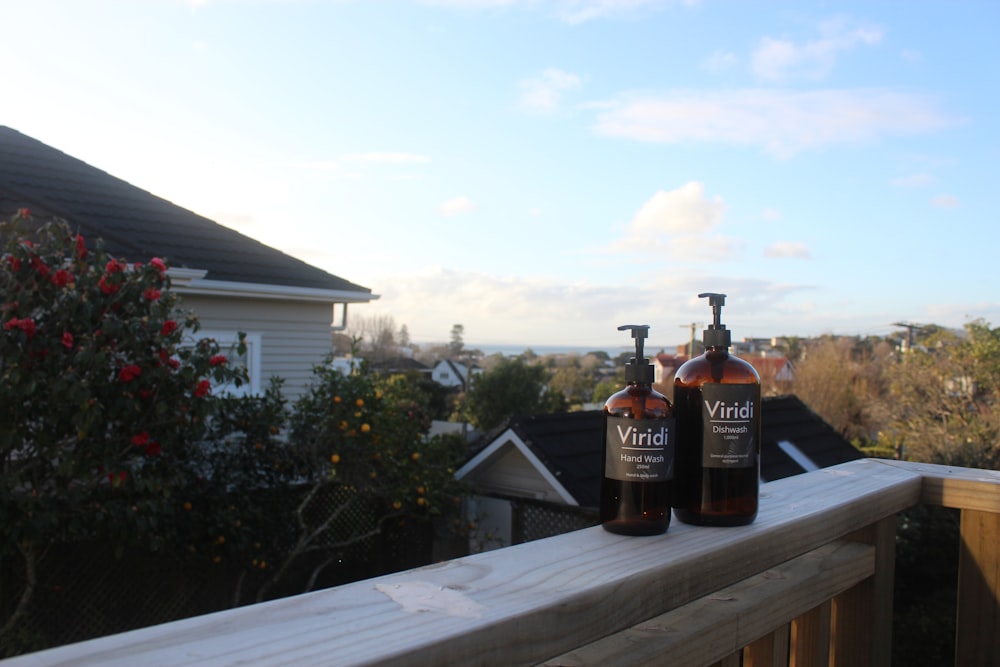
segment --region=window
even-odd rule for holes
[[[204,330],[199,330],[189,340],[185,340],[185,345],[193,346],[197,341],[207,338],[214,339],[219,345],[221,354],[225,355],[230,366],[234,368],[246,368],[249,381],[238,387],[232,384],[219,385],[213,384],[213,392],[218,393],[224,393],[234,396],[240,396],[257,395],[261,393],[261,334],[249,334],[245,335],[246,351],[243,355],[237,354],[238,333],[234,331]]]

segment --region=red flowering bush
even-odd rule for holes
[[[0,419],[0,557],[20,557],[28,568],[46,545],[77,540],[110,539],[120,550],[131,544],[157,548],[179,530],[163,521],[165,502],[174,488],[190,483],[192,454],[217,406],[211,399],[212,382],[239,384],[245,374],[225,364],[224,352],[216,341],[193,339],[197,319],[179,312],[162,259],[133,264],[109,256],[96,239],[91,247],[64,222],[37,222],[24,210],[0,226]]]
[[[0,563],[20,563],[27,583],[8,616],[0,616],[0,651],[28,604],[39,577],[40,556],[50,544],[104,543],[117,555],[134,548],[209,567],[223,562],[245,574],[232,599],[261,598],[294,562],[318,562],[315,572],[336,559],[337,551],[410,516],[431,517],[456,506],[458,496],[452,474],[465,448],[453,441],[426,438],[429,421],[421,393],[400,380],[366,375],[341,376],[325,364],[316,367],[313,387],[289,411],[276,378],[262,395],[237,398],[214,394],[213,387],[245,380],[216,340],[196,340],[197,319],[179,312],[164,262],[157,258],[134,264],[108,255],[100,241],[83,239],[62,222],[38,223],[24,212],[0,224],[0,550]],[[360,514],[371,519],[360,535],[345,519]],[[237,355],[246,352],[242,342],[234,342]]]

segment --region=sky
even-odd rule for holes
[[[1000,172],[1000,2],[991,1],[459,0],[37,0],[0,5],[0,125],[6,125],[166,199],[371,290],[380,298],[350,310],[350,317],[390,317],[417,342],[448,341],[453,324],[463,324],[465,345],[628,346],[619,324],[650,324],[650,346],[670,348],[712,320],[704,291],[728,294],[723,319],[737,340],[748,337],[890,334],[899,322],[959,327],[977,317],[1000,327],[1000,217],[997,213]]]

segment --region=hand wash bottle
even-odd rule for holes
[[[677,422],[677,438],[673,508],[678,519],[689,524],[720,526],[744,525],[753,522],[758,511],[761,429],[761,387],[758,373],[748,362],[729,354],[731,334],[721,322],[721,311],[726,294],[702,293],[699,298],[708,298],[713,312],[713,323],[703,333],[705,353],[684,363],[676,372],[674,383],[674,405]]]
[[[622,325],[618,331],[630,330],[635,342],[635,355],[625,367],[626,387],[609,397],[603,408],[604,436],[600,516],[603,527],[610,532],[629,535],[654,535],[667,531],[671,516],[670,502],[673,473],[675,426],[671,405],[667,398],[652,388],[654,369],[643,356],[643,341],[648,335],[649,325]]]

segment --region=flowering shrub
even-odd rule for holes
[[[51,543],[78,540],[110,539],[120,551],[131,544],[159,549],[176,531],[162,522],[162,511],[171,491],[189,472],[186,464],[216,405],[211,399],[212,382],[240,384],[246,372],[230,367],[217,341],[192,339],[198,320],[178,312],[165,263],[157,258],[134,264],[108,255],[99,240],[90,246],[63,221],[36,222],[25,209],[0,225],[0,324],[0,558],[18,554],[29,565],[41,549]]]
[[[452,473],[464,451],[455,441],[425,438],[430,421],[420,392],[399,378],[339,374],[325,364],[316,367],[312,389],[289,410],[276,378],[262,395],[236,398],[216,394],[212,387],[245,382],[245,371],[234,368],[218,341],[196,338],[197,318],[179,312],[165,263],[157,258],[134,264],[108,255],[100,241],[88,242],[62,222],[39,222],[24,210],[0,227],[0,563],[20,563],[27,583],[10,616],[0,618],[0,649],[29,605],[43,551],[54,543],[99,542],[119,555],[134,547],[209,566],[224,563],[252,577],[258,600],[303,554],[321,552],[313,578],[341,547],[367,537],[344,525],[345,505],[364,506],[369,535],[410,516],[434,517],[459,501]],[[341,505],[312,502],[323,495]],[[235,343],[235,354],[246,352],[242,340]]]

